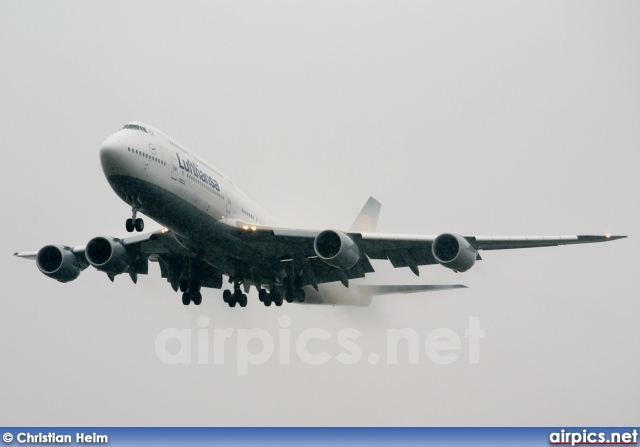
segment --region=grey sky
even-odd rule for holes
[[[631,1],[519,2],[28,2],[0,2],[0,115],[5,174],[0,177],[1,218],[0,265],[5,289],[0,302],[1,424],[11,425],[634,425],[640,416],[639,395],[637,252],[640,121],[640,3]],[[631,238],[607,244],[483,253],[483,260],[467,273],[457,275],[439,266],[422,267],[420,278],[377,262],[370,283],[463,283],[471,289],[379,299],[369,308],[290,306],[264,308],[253,291],[247,309],[228,309],[218,291],[205,290],[201,307],[185,306],[160,276],[157,266],[135,286],[122,275],[112,285],[105,275],[89,268],[74,282],[63,285],[43,276],[33,263],[11,257],[15,250],[36,250],[49,243],[83,245],[96,235],[122,236],[129,208],[113,194],[99,168],[98,147],[107,136],[132,119],[158,127],[223,171],[260,204],[291,226],[346,228],[370,194],[383,204],[379,227],[381,232],[435,234],[446,231],[464,234],[627,234]],[[310,345],[315,351],[340,352],[334,336],[344,327],[360,330],[364,360],[351,366],[332,361],[320,366],[270,361],[239,378],[231,344],[225,365],[164,365],[155,354],[155,337],[165,328],[195,329],[200,315],[210,317],[210,328],[264,328],[276,337],[280,315],[290,316],[292,336],[314,326],[328,330],[335,339]],[[422,343],[434,328],[451,328],[464,338],[460,359],[449,367],[432,363],[422,351],[418,365],[408,365],[402,349],[399,365],[368,364],[368,352],[384,353],[386,330],[405,327],[416,330]],[[476,315],[485,331],[478,366],[466,362],[465,326]]]

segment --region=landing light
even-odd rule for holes
[[[168,232],[169,230],[169,229],[165,227],[166,228],[162,228],[161,230],[161,234],[162,232],[163,234]]]
[[[245,225],[246,226],[241,227],[245,230],[248,230],[249,228],[249,227]]]
[[[609,238],[610,236],[610,234],[606,234],[606,238]]]
[[[254,226],[252,226],[251,229],[252,231],[256,231],[256,227]]]

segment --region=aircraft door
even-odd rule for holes
[[[178,171],[177,163],[176,159],[172,157],[171,160],[171,177],[173,180],[177,180],[177,169]]]
[[[226,211],[227,215],[230,215],[232,212],[232,204],[230,194],[229,196],[228,191],[225,191],[226,201]]]

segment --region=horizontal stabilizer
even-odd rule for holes
[[[459,285],[362,285],[358,287],[365,295],[372,296],[377,296],[395,294],[420,293],[421,292],[436,291],[456,289],[463,288],[467,288],[467,286],[458,284]]]

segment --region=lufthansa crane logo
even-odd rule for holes
[[[149,148],[153,155],[156,155],[157,151],[155,146],[154,145],[150,143],[149,146]]]

